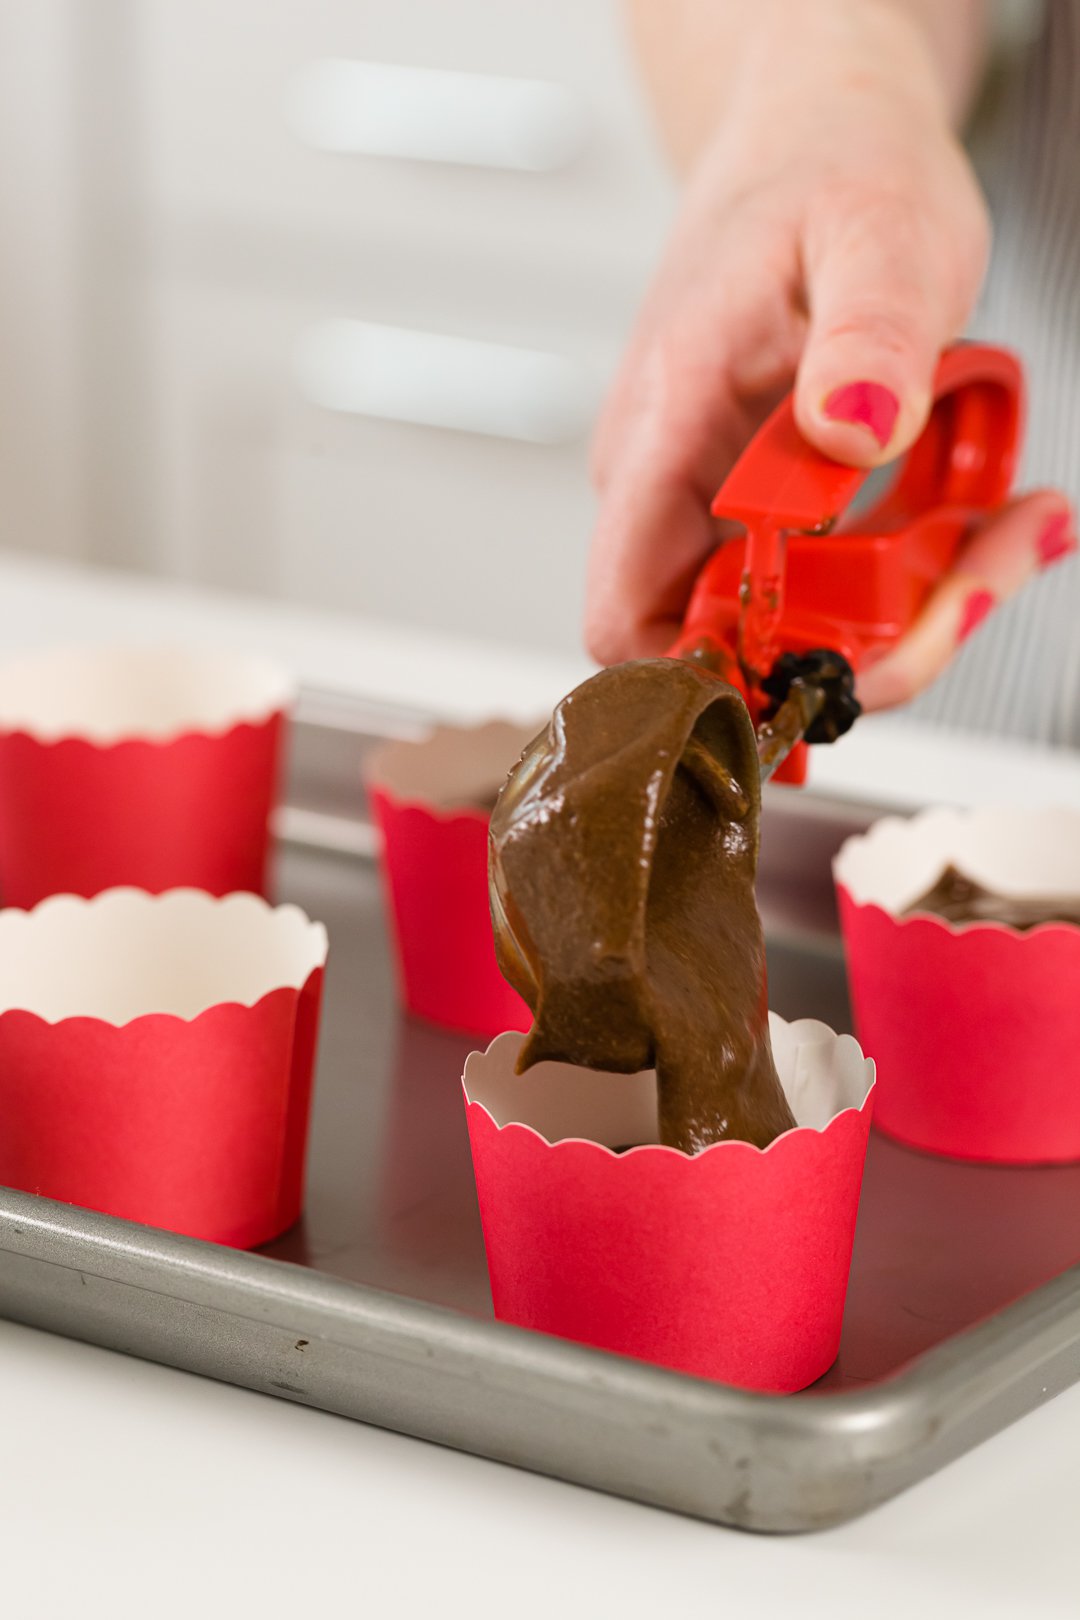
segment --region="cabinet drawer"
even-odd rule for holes
[[[162,285],[150,302],[146,400],[141,414],[145,443],[136,449],[153,471],[154,508],[144,564],[172,574],[238,589],[526,644],[578,651],[585,552],[593,514],[584,443],[541,445],[326,411],[304,399],[293,378],[294,348],[316,312],[302,303]]]
[[[130,10],[138,100],[139,160],[150,213],[160,223],[222,220],[239,229],[281,228],[359,244],[400,243],[405,253],[453,236],[480,257],[491,254],[553,266],[570,263],[581,277],[618,275],[637,285],[651,264],[672,197],[627,60],[614,3],[537,0],[308,0],[134,0]],[[534,97],[564,98],[566,115],[580,126],[546,173],[388,155],[329,153],[297,133],[297,98],[307,85],[310,126],[312,74],[329,61],[346,73],[375,64],[375,82],[382,67],[404,72],[400,95],[384,82],[383,146],[438,147],[438,126],[463,99],[455,75],[485,75],[488,136],[494,123],[520,141],[529,116],[513,113],[510,80],[532,85]],[[473,129],[445,130],[446,155],[461,157],[485,121],[477,105]],[[378,129],[368,129],[367,145],[378,147]],[[370,105],[368,122],[378,124],[378,107]]]

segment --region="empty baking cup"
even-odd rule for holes
[[[798,1125],[763,1150],[744,1142],[722,1141],[693,1156],[657,1144],[656,1075],[613,1075],[545,1061],[519,1076],[513,1068],[524,1037],[507,1033],[467,1060],[464,1081],[470,1139],[495,1313],[501,1320],[745,1388],[780,1393],[801,1389],[823,1375],[837,1355],[872,1104],[873,1068],[855,1041],[811,1020],[789,1024],[769,1015],[776,1066]]]
[[[301,1211],[306,1139],[327,936],[292,905],[275,908],[246,893],[219,899],[189,889],[156,896],[118,888],[89,901],[61,895],[30,911],[0,910],[0,1183],[210,1241],[250,1248],[291,1226]]]
[[[834,864],[855,1026],[861,1042],[878,1066],[877,1126],[901,1142],[934,1153],[986,1162],[1032,1164],[1080,1160],[1080,927],[1047,923],[1024,933],[997,922],[953,924],[932,915],[901,915],[953,864],[981,884],[1008,895],[1080,895],[1080,811],[934,809],[907,820],[889,817],[843,845]]]
[[[176,886],[196,886],[216,895],[238,890],[265,891],[271,810],[277,790],[286,714],[294,693],[292,680],[272,663],[246,656],[197,650],[99,647],[58,649],[0,663],[0,895],[4,904],[26,907],[55,892],[89,896],[115,885],[134,885],[155,893]]]
[[[392,919],[402,998],[409,1012],[438,1025],[488,1037],[506,1029],[526,1030],[532,1022],[528,1007],[502,976],[496,960],[488,900],[488,834],[490,811],[507,774],[539,727],[493,721],[473,728],[439,727],[419,742],[393,741],[374,752],[365,769],[365,781],[382,840],[384,886]]]

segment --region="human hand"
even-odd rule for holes
[[[990,245],[987,213],[967,159],[951,130],[946,100],[927,41],[901,7],[869,0],[817,0],[814,7],[759,0],[755,23],[744,27],[723,116],[702,151],[686,192],[682,211],[598,428],[593,462],[601,499],[590,565],[586,632],[590,648],[603,663],[665,651],[675,639],[694,578],[718,540],[708,505],[726,473],[771,407],[793,385],[799,429],[824,453],[854,465],[874,467],[905,451],[925,424],[937,354],[963,329],[977,294]],[[870,709],[904,701],[935,678],[965,636],[1035,571],[1076,548],[1071,512],[1064,496],[1045,490],[1012,503],[968,540],[907,637],[859,678],[859,697]]]

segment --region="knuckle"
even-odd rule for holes
[[[813,200],[813,218],[823,246],[839,248],[866,241],[891,241],[906,237],[920,224],[926,210],[920,199],[906,183],[890,182],[878,174],[867,176],[839,176],[827,181],[821,186]]]
[[[929,333],[938,342],[967,320],[989,258],[992,230],[989,208],[973,178],[966,171],[944,186],[920,182],[915,175],[885,186],[847,180],[829,187],[817,200],[817,269],[836,270],[845,300],[841,319],[827,324],[837,337],[872,331],[887,350],[899,352],[926,348]]]
[[[854,298],[845,303],[844,312],[824,322],[819,334],[820,341],[829,344],[856,340],[871,344],[880,355],[891,358],[906,359],[912,351],[923,348],[922,327],[917,309],[906,308],[898,301],[886,301],[878,295],[872,297]]]

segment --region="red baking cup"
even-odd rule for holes
[[[292,905],[273,909],[252,894],[218,899],[193,890],[175,890],[156,898],[132,889],[115,889],[89,901],[60,895],[28,911],[0,911],[0,1183],[207,1240],[247,1247],[267,1241],[296,1221],[302,1205],[304,1160],[327,933]]]
[[[470,1137],[495,1313],[500,1319],[741,1387],[780,1393],[801,1389],[823,1375],[837,1355],[870,1118],[873,1069],[854,1040],[810,1019],[789,1025],[770,1015],[777,1068],[799,1125],[763,1150],[741,1142],[721,1142],[693,1157],[658,1144],[655,1075],[617,1076],[545,1062],[518,1076],[513,1070],[523,1037],[509,1033],[467,1060],[464,1081]],[[617,1155],[610,1148],[643,1143]]]
[[[495,721],[473,728],[440,727],[420,742],[393,742],[375,752],[364,772],[374,814],[382,833],[384,881],[393,922],[402,996],[410,1013],[445,1027],[490,1037],[506,1029],[526,1030],[532,1022],[528,1007],[503,978],[496,961],[488,901],[488,808],[510,769],[539,727]]]
[[[267,877],[268,824],[277,789],[287,708],[293,696],[292,682],[280,669],[257,658],[194,650],[108,647],[59,649],[0,665],[0,890],[5,904],[25,907],[59,891],[88,896],[117,885],[134,885],[154,893],[176,886],[197,886],[217,895],[240,889],[263,893]]]
[[[950,862],[984,885],[1009,894],[1080,896],[1080,812],[1062,809],[961,811],[936,809],[907,820],[888,818],[843,845],[834,864],[854,1015],[859,1039],[878,1065],[879,1085],[874,1119],[880,1128],[911,1147],[959,1158],[1020,1165],[1080,1160],[1080,927],[1044,924],[1025,933],[997,923],[951,924],[932,916],[898,916],[933,885]]]

